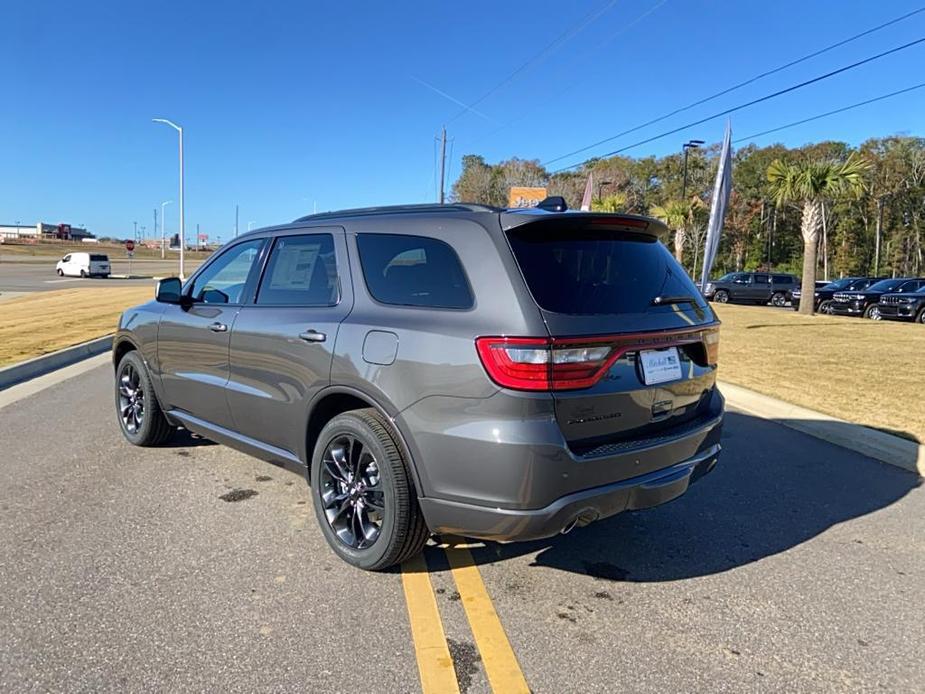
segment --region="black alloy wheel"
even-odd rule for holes
[[[321,475],[318,481],[320,498],[328,524],[339,540],[349,547],[357,550],[369,547],[379,538],[386,511],[385,501],[379,465],[370,449],[359,438],[345,434],[329,442],[324,453]]]

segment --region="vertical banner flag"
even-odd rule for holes
[[[718,250],[726,209],[732,190],[731,122],[727,121],[726,127],[711,204],[710,214],[704,250],[702,275],[700,288],[702,292],[709,279],[710,273]]]
[[[582,198],[580,210],[586,212],[591,210],[591,206],[593,193],[593,173],[589,173],[584,193]]]

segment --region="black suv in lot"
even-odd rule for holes
[[[915,292],[896,294],[886,294],[880,297],[878,304],[878,310],[881,318],[890,320],[907,321],[913,321],[925,325],[925,281],[922,286]]]
[[[800,280],[793,275],[776,273],[744,272],[733,272],[725,275],[716,280],[708,282],[704,289],[703,294],[707,299],[720,303],[734,302],[764,304],[770,303],[776,306],[784,306],[789,299],[792,291],[800,285]]]
[[[895,278],[881,280],[872,284],[863,290],[853,291],[839,291],[834,294],[830,309],[831,315],[852,316],[861,316],[878,321],[881,317],[879,303],[881,297],[886,294],[906,294],[914,292],[925,286],[925,278]]]
[[[860,291],[885,278],[857,277],[846,277],[828,283],[818,284],[814,294],[814,311],[826,314],[831,313],[831,305],[836,292],[845,291]],[[801,290],[798,286],[791,294],[791,304],[794,310],[799,310],[801,299]]]
[[[217,252],[183,284],[177,277],[160,281],[155,300],[124,312],[113,345],[116,417],[126,439],[136,445],[157,445],[178,426],[307,475],[320,532],[340,558],[363,569],[383,569],[419,552],[432,532],[499,540],[543,538],[625,511],[655,506],[678,497],[718,463],[724,403],[715,383],[720,323],[663,242],[669,230],[660,221],[630,215],[564,212],[564,200],[536,209],[511,211],[466,204],[376,208],[315,215],[240,236]]]

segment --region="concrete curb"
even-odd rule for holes
[[[48,373],[110,350],[112,345],[113,335],[108,335],[38,357],[14,364],[0,369],[0,391],[22,382]]]
[[[733,407],[849,449],[888,464],[925,476],[925,445],[782,401],[730,383],[720,382],[719,386],[728,404]]]

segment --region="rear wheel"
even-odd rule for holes
[[[777,292],[772,295],[771,301],[772,305],[777,307],[781,307],[785,306],[786,302],[786,295],[781,292]]]
[[[311,468],[312,496],[316,517],[325,539],[337,555],[351,565],[367,570],[385,569],[419,553],[430,534],[417,503],[407,461],[390,426],[374,408],[351,411],[334,417],[322,430],[314,449]]]
[[[864,317],[873,320],[881,320],[882,318],[879,311],[879,307],[874,303],[866,308],[864,313]]]
[[[165,441],[174,429],[165,418],[157,400],[146,368],[143,361],[136,351],[130,351],[123,356],[116,370],[115,393],[115,401],[119,423],[124,436],[131,443],[138,446],[155,446]]]
[[[717,290],[714,295],[714,302],[721,303],[726,304],[729,300],[729,296],[727,290]]]
[[[82,269],[80,271],[80,276],[81,278],[85,278],[87,277],[87,273]]]

